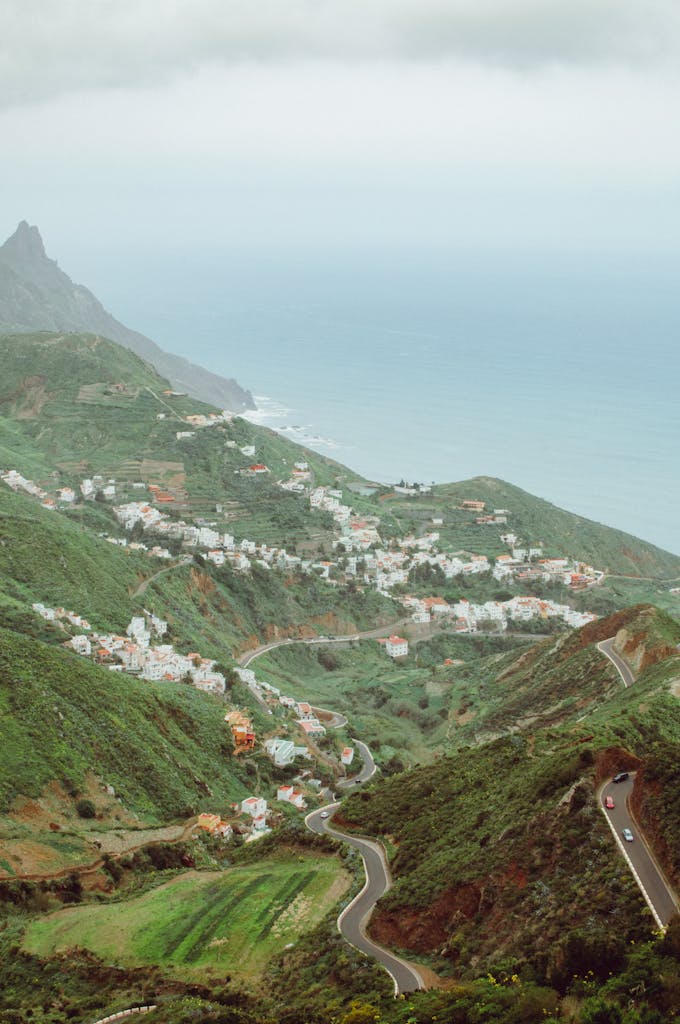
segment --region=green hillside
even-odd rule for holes
[[[175,498],[171,514],[188,516],[207,515],[237,536],[274,544],[308,543],[311,551],[329,548],[331,539],[326,515],[311,511],[304,497],[276,488],[275,481],[289,477],[295,460],[303,459],[310,464],[316,484],[335,484],[338,479],[358,479],[349,470],[239,417],[215,428],[194,430],[192,437],[176,438],[177,432],[193,432],[183,417],[214,412],[215,408],[187,396],[163,394],[170,386],[150,365],[119,345],[95,335],[43,333],[0,337],[3,374],[0,390],[0,467],[16,468],[45,487],[78,483],[83,477],[97,474],[117,480],[116,501],[140,499],[131,484],[137,480],[170,489]],[[257,479],[241,472],[254,462],[266,463],[271,473]],[[253,447],[255,454],[244,455],[240,448]]]
[[[673,653],[643,672],[632,688],[615,687],[602,696],[599,706],[566,726],[527,729],[392,777],[346,799],[341,814],[350,826],[388,837],[395,887],[380,903],[371,931],[379,940],[432,956],[439,971],[468,976],[507,957],[520,964],[525,963],[551,983],[558,983],[568,935],[586,932],[590,943],[607,948],[613,922],[617,943],[636,941],[651,930],[651,920],[622,860],[612,856],[610,834],[597,807],[596,790],[599,781],[619,765],[642,765],[639,799],[653,836],[659,831],[670,871],[677,873],[680,862],[675,828],[680,816],[680,797],[670,778],[680,752],[680,703],[677,696],[680,655]],[[506,684],[523,694],[527,714],[541,683],[557,692],[573,678],[575,664],[587,675],[588,627],[571,635],[561,655],[541,644],[519,659]],[[646,610],[632,610],[627,617],[632,628],[643,619],[650,625],[649,646],[680,637],[680,625],[659,613],[653,616]],[[597,625],[611,636],[621,622]],[[578,869],[573,857],[578,848]]]
[[[426,522],[433,517],[443,518],[443,524],[436,527],[443,541],[452,548],[492,555],[508,551],[500,539],[501,534],[513,532],[524,545],[543,545],[545,556],[565,555],[580,559],[608,572],[644,577],[667,578],[680,576],[680,557],[630,535],[569,512],[500,479],[480,476],[464,481],[434,487],[432,493],[406,499],[396,496],[382,503],[384,507],[406,522]],[[500,508],[509,512],[507,524],[475,524],[478,513],[464,510],[459,507],[466,500],[484,501],[488,512]]]
[[[38,601],[54,606],[63,606],[89,618],[93,625],[120,630],[127,624],[134,607],[130,595],[142,579],[154,571],[150,560],[139,554],[111,545],[77,522],[41,508],[38,503],[11,492],[7,487],[0,485],[0,598],[10,598],[28,605]]]
[[[188,816],[204,805],[209,792],[215,795],[209,803],[223,805],[246,794],[244,768],[232,758],[233,743],[223,720],[224,705],[189,686],[169,683],[156,684],[101,669],[70,652],[0,629],[0,717],[3,741],[0,747],[0,808],[5,811],[17,795],[37,797],[53,779],[80,790],[89,771],[113,786],[127,808],[156,821]]]
[[[562,634],[525,649],[519,656],[508,653],[473,659],[458,667],[440,667],[434,675],[442,682],[449,680],[449,700],[455,727],[448,732],[456,747],[471,742],[482,742],[510,730],[526,730],[576,721],[617,696],[621,688],[620,678],[612,664],[597,650],[596,643],[623,632],[628,639],[626,648],[632,665],[646,667],[669,655],[680,640],[680,623],[651,605],[639,605],[594,622],[581,629]],[[446,650],[446,638],[437,641],[437,650]]]

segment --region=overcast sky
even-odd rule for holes
[[[4,214],[0,234],[10,234],[20,217],[40,225],[49,250],[71,271],[101,251],[162,245],[179,237],[186,246],[216,246],[227,236],[236,244],[398,244],[552,248],[633,247],[673,250],[678,228],[680,4],[672,0],[169,0],[0,0],[0,130],[5,158],[0,173]]]

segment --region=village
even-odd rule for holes
[[[216,567],[227,565],[237,572],[249,573],[255,564],[267,570],[319,575],[335,586],[350,584],[369,587],[400,602],[416,623],[447,622],[458,632],[476,632],[481,626],[500,630],[535,619],[555,618],[574,628],[592,620],[592,613],[576,611],[567,605],[529,595],[478,604],[462,599],[451,605],[442,598],[417,598],[403,593],[414,571],[426,565],[441,572],[445,580],[487,575],[500,583],[557,583],[574,592],[599,584],[605,574],[592,566],[566,557],[544,557],[542,546],[525,544],[510,530],[499,537],[506,549],[490,559],[487,555],[440,550],[440,534],[435,528],[392,540],[387,548],[381,544],[379,516],[358,516],[350,505],[343,503],[343,492],[337,488],[313,486],[309,463],[296,460],[289,479],[278,481],[278,486],[307,497],[311,509],[329,513],[335,525],[334,557],[317,560],[245,538],[240,540],[200,517],[191,523],[168,515],[162,508],[174,499],[157,485],[137,481],[125,487],[146,492],[144,500],[115,504],[117,481],[96,476],[79,481],[81,500],[93,500],[97,494],[110,503],[115,517],[126,534],[137,528],[154,539],[153,545],[119,536],[105,537],[110,543],[165,560],[175,557],[165,544],[172,542],[191,550]],[[58,488],[53,496],[15,470],[0,472],[0,477],[8,486],[37,498],[48,510],[71,507],[79,496],[73,487]],[[486,510],[485,502],[467,498],[460,509],[474,513],[477,525],[506,524],[512,513],[506,509]],[[227,413],[187,418],[197,427],[222,423]],[[270,469],[262,463],[252,463],[241,471],[253,476],[268,474]],[[240,450],[247,458],[255,455],[255,446],[244,446]],[[442,520],[434,517],[430,526],[441,525]]]

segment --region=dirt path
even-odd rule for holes
[[[180,561],[169,566],[164,567],[151,576],[144,580],[131,595],[132,599],[142,596],[146,591],[149,585],[162,575],[169,572],[190,564],[193,560],[193,555],[186,555]]]

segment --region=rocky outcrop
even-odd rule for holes
[[[46,253],[38,228],[22,221],[15,232],[0,248],[0,332],[19,333],[43,330],[96,333],[119,343],[147,361],[177,389],[208,403],[237,412],[255,407],[252,395],[232,379],[224,378],[179,356],[164,351],[149,338],[128,328],[113,317],[86,287],[74,283]]]

